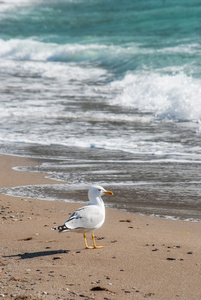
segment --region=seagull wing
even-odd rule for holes
[[[84,232],[85,231],[89,231],[100,227],[104,221],[104,215],[100,208],[96,205],[89,205],[82,207],[75,211],[65,223],[64,223],[66,227],[70,230],[75,230]]]

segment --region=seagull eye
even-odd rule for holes
[[[101,191],[101,189],[97,189],[100,191]]]

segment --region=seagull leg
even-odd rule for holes
[[[85,233],[83,235],[85,243],[86,249],[93,249],[95,247],[90,247],[88,246]]]
[[[103,248],[105,246],[96,246],[95,242],[94,233],[92,233],[91,237],[92,235],[93,244],[93,248]]]

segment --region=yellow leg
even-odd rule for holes
[[[96,246],[95,241],[94,234],[92,233],[91,237],[92,235],[93,244],[93,248],[103,248],[105,246]]]
[[[102,248],[104,247],[102,246],[96,246],[95,242],[95,238],[93,232],[92,235],[91,234],[93,242],[93,247],[89,246],[88,246],[85,233],[83,235],[85,243],[86,250],[87,249]]]
[[[83,235],[85,243],[86,249],[93,249],[95,247],[90,247],[88,246],[85,233]]]

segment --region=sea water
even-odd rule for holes
[[[46,172],[48,176],[63,182],[63,184],[19,187],[3,190],[7,194],[23,197],[68,201],[87,201],[87,188],[92,184],[100,184],[114,192],[114,196],[105,198],[106,205],[139,213],[189,219],[201,219],[201,59],[201,6],[200,1],[132,0],[3,0],[0,4],[0,151],[4,153],[34,157],[40,160],[41,165],[36,167],[22,167],[17,169],[39,172]]]

